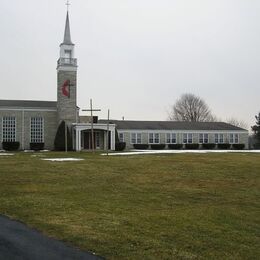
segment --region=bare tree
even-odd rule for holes
[[[199,97],[194,95],[194,94],[187,93],[182,95],[172,107],[170,112],[169,113],[168,118],[169,120],[178,121],[190,121],[195,122],[199,121],[203,122],[210,121],[215,121],[216,117],[212,114],[208,106],[203,99]]]
[[[251,128],[254,133],[253,137],[254,143],[254,148],[259,149],[260,149],[260,113],[259,111],[258,115],[255,116],[256,122],[257,123],[253,126]]]
[[[226,120],[226,122],[230,124],[241,128],[246,129],[248,128],[248,126],[243,120],[239,120],[233,117]]]

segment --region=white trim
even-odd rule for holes
[[[135,132],[148,133],[152,132],[152,133],[156,132],[161,133],[174,133],[178,134],[186,133],[188,132],[193,134],[200,133],[206,133],[210,134],[219,133],[244,133],[248,134],[248,130],[178,130],[174,129],[170,130],[159,130],[153,129],[155,130],[141,129],[118,129],[118,132],[130,132],[128,133]]]
[[[57,112],[57,109],[47,109],[35,108],[37,109],[31,108],[5,108],[1,107],[0,110],[1,111],[26,111],[24,112],[29,111],[35,111],[40,112],[38,111],[53,112]]]
[[[77,72],[77,67],[79,66],[75,66],[73,65],[70,64],[66,65],[58,65],[57,68],[57,72],[64,71]]]
[[[22,150],[24,150],[25,144],[25,137],[24,139],[25,135],[24,131],[25,129],[25,124],[24,126],[25,122],[24,118],[25,120],[24,111],[25,110],[22,110],[22,137],[21,135],[22,143]]]
[[[81,146],[81,132],[85,130],[91,130],[91,123],[74,123],[73,122],[72,127],[76,132],[76,151],[81,151],[82,147]],[[115,150],[115,124],[109,124],[109,130],[111,134],[111,138],[110,144],[111,150]],[[107,131],[107,124],[93,124],[93,129],[96,130],[100,130]],[[106,140],[104,140],[105,142],[106,144]]]

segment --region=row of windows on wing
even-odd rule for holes
[[[33,143],[43,143],[44,141],[44,121],[42,117],[34,117],[30,118],[30,142]],[[14,117],[3,117],[2,122],[2,140],[5,142],[13,142],[17,141],[16,128],[17,128],[16,123],[16,118]]]
[[[207,133],[201,133],[197,134],[191,133],[183,133],[182,136],[182,143],[193,143],[195,135],[199,137],[199,143],[209,143],[209,134]],[[214,141],[216,144],[221,143],[228,142],[232,144],[235,143],[239,143],[239,134],[235,133],[230,133],[228,136],[228,140],[224,138],[224,134],[219,133],[215,133],[217,134],[214,134]],[[176,144],[177,142],[177,134],[175,133],[166,133],[165,136],[165,143],[168,144]],[[148,136],[148,142],[151,144],[159,144],[160,142],[160,133],[149,133]],[[134,144],[141,144],[142,142],[142,133],[131,133],[131,143]],[[124,142],[125,138],[124,137],[124,133],[119,133],[119,138],[120,142]]]

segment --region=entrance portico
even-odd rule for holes
[[[95,123],[93,124],[94,136],[94,149],[106,150],[108,142],[109,140],[109,144],[108,149],[111,150],[115,150],[115,124],[109,124],[109,127],[107,128],[107,124]],[[74,149],[77,151],[92,149],[91,138],[91,123],[76,123],[78,124],[73,124],[72,128],[73,130]],[[108,128],[109,134],[109,139],[107,142],[107,130]]]

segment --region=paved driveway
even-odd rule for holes
[[[83,259],[90,260],[103,259],[100,257],[98,257],[86,252],[84,252],[68,246],[61,242],[47,237],[40,233],[35,230],[29,228],[25,225],[19,222],[11,220],[8,218],[0,215],[0,259],[9,260],[24,260],[42,260],[40,259],[52,260]]]

